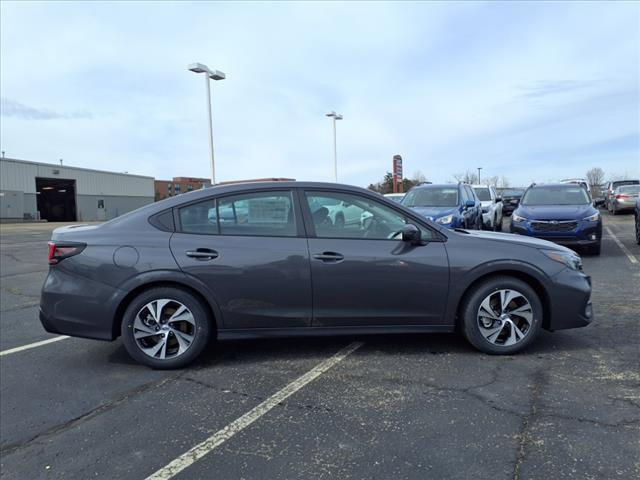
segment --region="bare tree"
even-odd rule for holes
[[[587,182],[591,188],[591,189],[604,183],[605,173],[600,167],[595,167],[590,169],[586,172],[586,176]]]
[[[477,174],[470,170],[466,170],[466,171],[467,172],[454,174],[453,177],[456,181],[470,184],[474,184],[478,183],[478,178]]]

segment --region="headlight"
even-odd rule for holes
[[[599,213],[596,213],[593,215],[582,219],[584,220],[582,221],[595,222],[599,221],[600,217],[600,215]]]
[[[553,260],[563,264],[573,270],[582,270],[582,262],[580,256],[572,252],[565,252],[554,250],[540,250],[544,255]]]
[[[436,221],[437,223],[442,224],[448,224],[452,223],[453,219],[453,214],[451,214],[438,218]]]
[[[512,215],[512,220],[515,222],[522,222],[527,220],[527,219],[518,215],[514,213]]]

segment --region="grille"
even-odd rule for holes
[[[569,232],[575,230],[577,226],[577,221],[535,221],[531,223],[533,230],[541,232]]]

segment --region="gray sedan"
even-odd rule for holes
[[[590,278],[582,272],[580,256],[563,247],[533,238],[491,232],[447,230],[397,203],[361,188],[326,183],[274,182],[218,186],[166,199],[97,226],[71,226],[54,230],[49,247],[49,272],[42,290],[40,320],[48,332],[112,341],[120,335],[131,357],[153,368],[180,368],[192,362],[215,337],[219,340],[258,337],[388,333],[462,332],[474,347],[491,354],[512,354],[533,342],[541,329],[555,330],[585,326],[593,320]],[[353,205],[367,214],[367,221],[352,224],[332,222],[329,210],[338,203]]]
[[[640,193],[640,185],[626,185],[615,188],[609,203],[610,207],[610,213],[614,215],[621,211],[631,211],[635,208],[636,200]]]

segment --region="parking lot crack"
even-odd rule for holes
[[[107,412],[141,394],[160,387],[171,381],[176,379],[183,375],[183,373],[178,373],[160,380],[147,383],[128,391],[109,402],[103,404],[79,416],[58,425],[54,426],[43,432],[37,434],[26,440],[19,442],[5,445],[0,448],[0,455],[5,456],[14,453],[27,447],[35,443],[41,442],[74,428],[98,416]]]
[[[519,480],[521,466],[524,461],[526,453],[526,446],[531,441],[530,426],[538,415],[538,403],[542,386],[548,381],[543,370],[537,370],[533,375],[533,384],[531,396],[530,409],[528,413],[523,416],[519,432],[517,436],[518,440],[518,450],[513,472],[513,480]]]

